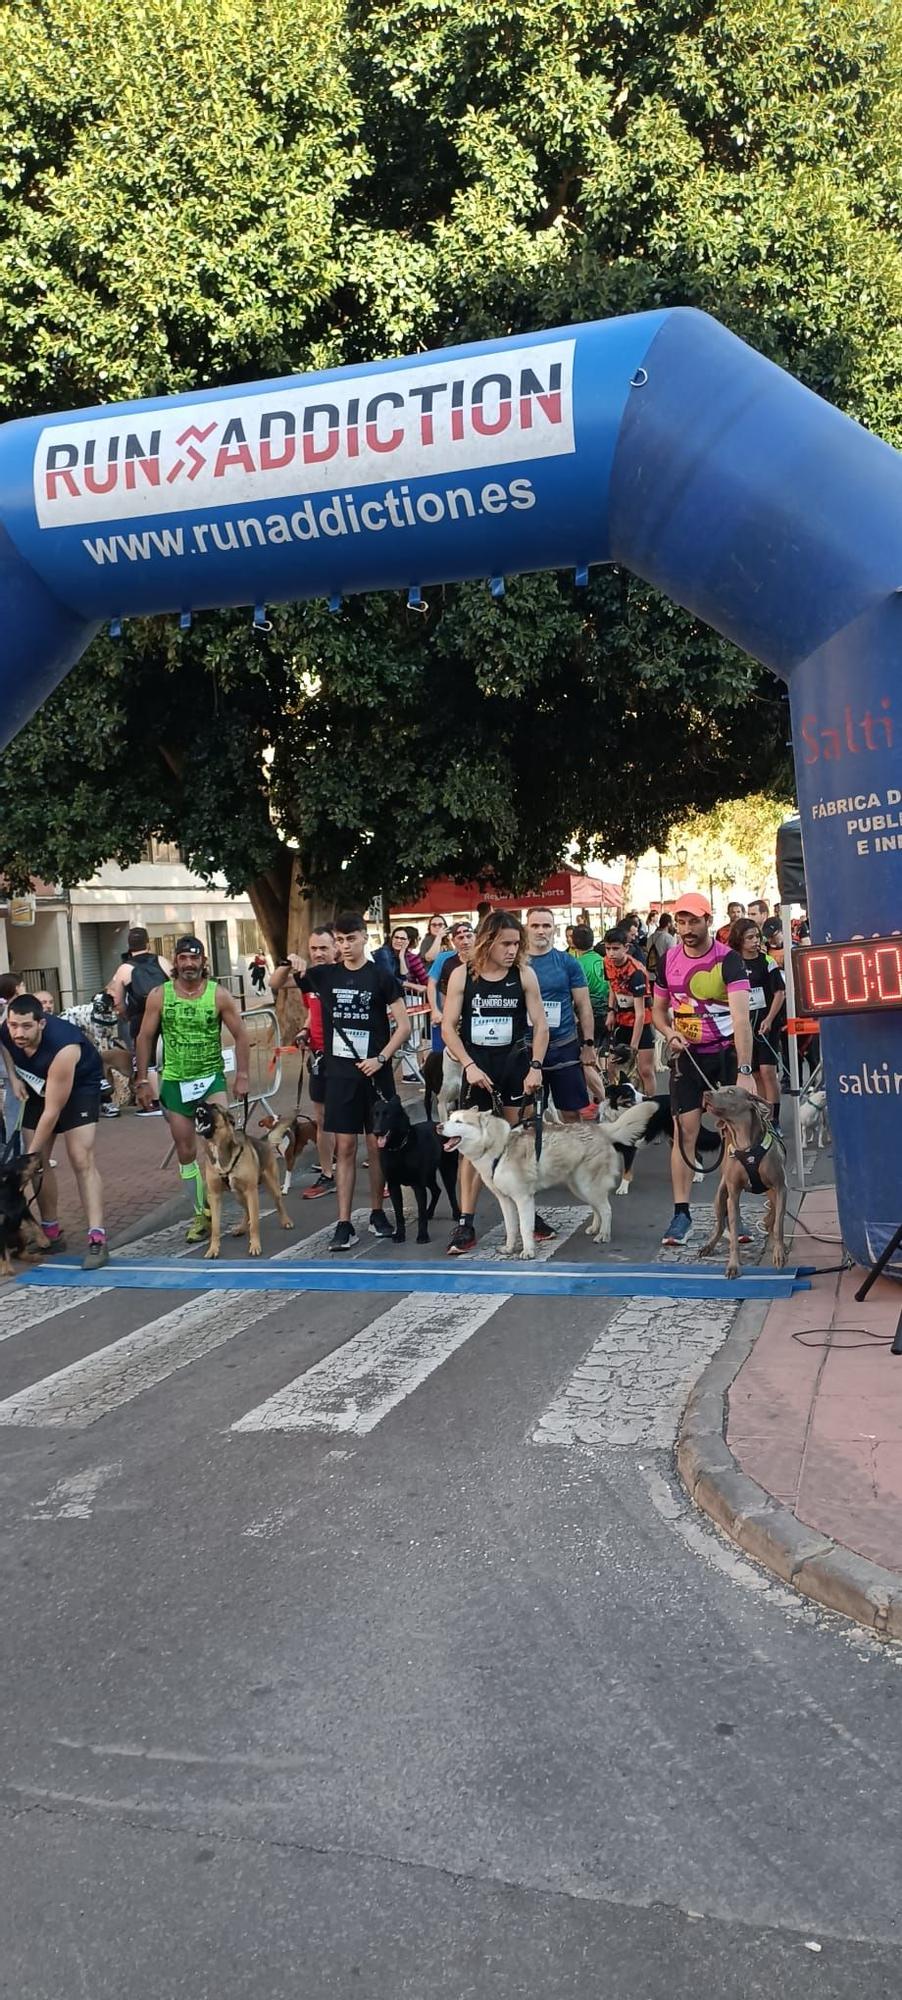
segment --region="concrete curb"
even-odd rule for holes
[[[693,1503],[754,1561],[808,1598],[863,1625],[881,1638],[902,1641],[902,1578],[799,1521],[795,1515],[740,1469],[726,1442],[727,1396],[763,1325],[767,1309],[754,1303],[741,1306],[734,1329],[691,1393],[683,1413],[676,1446],[678,1473]]]

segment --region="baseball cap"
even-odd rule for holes
[[[686,913],[701,918],[710,918],[712,914],[710,901],[703,894],[696,892],[687,892],[676,900],[674,906],[674,914]]]
[[[469,934],[473,932],[473,924],[468,920],[460,920],[451,925],[449,935],[453,936],[464,933]]]
[[[175,955],[177,956],[181,953],[187,953],[204,956],[204,947],[200,940],[191,934],[186,934],[177,939],[175,947]]]

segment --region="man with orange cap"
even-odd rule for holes
[[[695,1153],[705,1091],[735,1082],[755,1095],[752,1065],[753,1041],[749,1009],[749,981],[741,955],[711,936],[711,904],[706,896],[692,891],[682,895],[673,909],[678,940],[668,951],[655,977],[653,1023],[665,1040],[671,1067],[670,1102],[675,1117],[671,1168],[675,1213],[661,1241],[668,1245],[684,1245],[692,1230],[690,1201]]]

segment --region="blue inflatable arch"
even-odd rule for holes
[[[902,927],[902,776],[899,657],[902,640],[902,458],[704,315],[673,309],[299,378],[19,421],[0,432],[0,742],[8,741],[78,658],[102,623],[153,612],[189,616],[205,607],[268,603],[397,587],[416,592],[431,583],[567,567],[583,578],[592,563],[617,562],[648,580],[789,682],[813,938],[824,941],[897,937]],[[823,1021],[823,1035],[843,1234],[855,1257],[870,1262],[902,1221],[902,1007],[872,1011],[865,993],[861,1011]]]

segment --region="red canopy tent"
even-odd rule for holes
[[[478,903],[485,900],[496,906],[521,910],[540,901],[555,909],[619,910],[622,898],[622,886],[595,877],[564,870],[552,874],[538,890],[524,894],[503,891],[497,884],[475,882],[460,884],[448,878],[432,878],[420,898],[393,905],[391,915],[392,922],[408,917],[422,919],[436,912],[446,915],[474,913]]]

